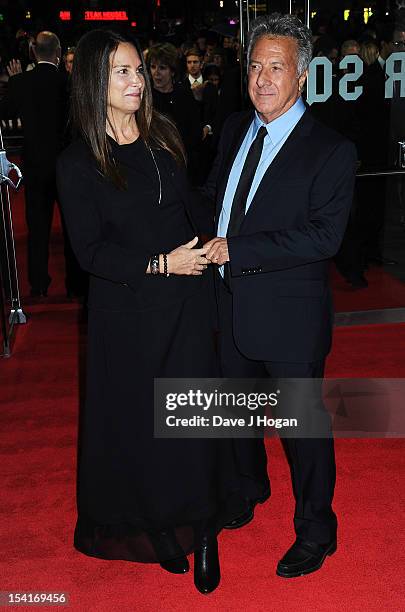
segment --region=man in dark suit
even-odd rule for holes
[[[274,14],[253,21],[248,52],[248,91],[255,110],[232,115],[224,126],[214,167],[206,185],[206,195],[217,200],[217,237],[210,241],[207,258],[218,265],[217,282],[220,333],[219,344],[223,375],[227,377],[293,379],[322,379],[326,357],[330,349],[333,315],[328,276],[329,261],[337,252],[344,233],[352,200],[355,174],[356,155],[354,146],[337,133],[317,122],[306,109],[300,98],[312,52],[310,31],[295,16]],[[336,550],[337,521],[332,506],[335,478],[335,466],[333,438],[330,432],[326,437],[286,438],[285,445],[290,463],[296,505],[294,519],[296,541],[277,565],[277,575],[285,577],[299,576],[319,569],[327,556]],[[266,458],[263,440],[239,439],[234,441],[241,471],[249,482],[267,483]],[[329,428],[330,424],[319,395],[299,405],[304,420],[320,413]],[[253,518],[253,502],[250,512],[231,523],[228,528],[238,528]]]
[[[66,121],[66,96],[65,79],[58,71],[61,54],[59,38],[51,32],[43,31],[37,35],[34,51],[38,65],[32,70],[11,76],[6,97],[1,101],[0,117],[17,116],[21,118],[24,135],[23,154],[26,212],[26,218],[28,229],[28,275],[32,296],[46,296],[51,279],[48,273],[49,241],[54,205],[56,196],[55,169],[56,159],[62,147]]]

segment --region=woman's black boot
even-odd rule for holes
[[[216,533],[214,529],[204,529],[200,537],[200,543],[196,548],[194,554],[194,583],[198,591],[204,594],[210,593],[216,589],[220,582],[220,568],[218,552],[218,546]]]

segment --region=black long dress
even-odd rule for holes
[[[63,211],[78,257],[90,270],[87,383],[86,400],[81,426],[78,483],[78,514],[74,542],[77,549],[86,554],[107,559],[122,559],[156,563],[176,554],[171,551],[157,551],[150,541],[153,530],[173,528],[182,549],[188,554],[194,547],[194,526],[205,519],[214,520],[218,530],[228,521],[246,510],[247,498],[261,497],[268,483],[249,483],[249,493],[238,470],[231,440],[185,439],[168,440],[153,437],[153,385],[155,377],[214,377],[218,375],[207,289],[210,275],[189,277],[172,275],[168,277],[143,274],[134,291],[120,281],[115,302],[105,297],[112,281],[101,276],[119,274],[110,270],[111,263],[95,264],[100,251],[110,239],[115,249],[129,227],[140,227],[133,241],[145,242],[145,262],[152,253],[167,252],[191,240],[195,233],[176,184],[177,171],[164,151],[155,152],[161,178],[161,200],[160,205],[157,169],[149,150],[140,138],[132,144],[120,146],[111,140],[114,158],[129,180],[125,200],[116,189],[115,201],[101,198],[101,190],[113,193],[115,189],[99,178],[80,147],[67,150],[58,164],[59,188]],[[83,211],[92,197],[102,225],[95,234],[100,236],[101,244],[94,252],[94,239],[85,237],[87,222]],[[92,248],[92,254],[87,262],[84,252]],[[88,174],[81,172],[82,166],[88,166]],[[106,290],[100,289],[100,283],[105,283]]]

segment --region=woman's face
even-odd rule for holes
[[[170,92],[173,87],[172,80],[173,76],[173,72],[168,65],[163,64],[155,61],[150,62],[150,69],[151,75],[155,89],[163,93]]]
[[[134,46],[129,43],[119,43],[117,50],[110,55],[110,80],[109,84],[107,108],[109,112],[115,116],[120,115],[132,114],[139,109],[141,102],[145,85],[145,81],[143,73],[142,62]]]
[[[220,77],[216,74],[211,74],[208,76],[208,80],[216,87],[219,88],[220,82]]]
[[[74,56],[74,53],[70,52],[66,54],[64,62],[66,71],[70,74],[72,73]]]

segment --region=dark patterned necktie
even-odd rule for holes
[[[233,200],[227,232],[227,237],[237,236],[245,216],[246,203],[261,155],[265,136],[267,135],[267,127],[261,126],[254,140],[251,145],[246,158],[235,193]],[[231,291],[231,284],[230,263],[224,264],[224,274],[223,278],[226,287]]]
[[[262,152],[264,139],[267,134],[267,130],[265,126],[261,126],[257,134],[255,139],[251,145],[246,158],[234,196],[231,210],[230,219],[226,235],[230,237],[238,235],[241,226],[245,216],[246,203]]]

